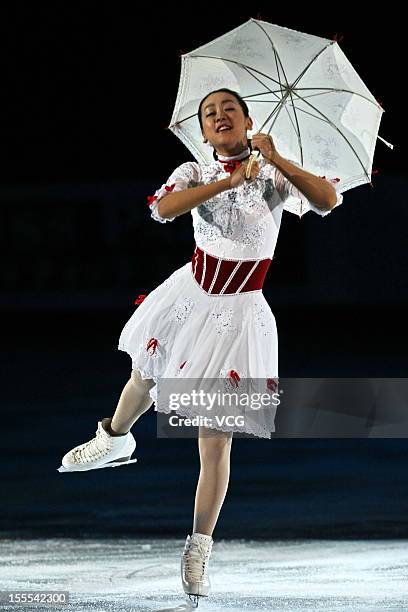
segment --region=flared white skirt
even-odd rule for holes
[[[157,390],[159,379],[179,380],[185,377],[202,380],[223,379],[230,383],[231,390],[236,389],[240,380],[256,380],[258,390],[261,378],[265,383],[265,390],[272,394],[270,381],[278,378],[278,338],[275,318],[263,294],[261,289],[244,293],[215,295],[206,293],[193,276],[190,260],[148,294],[124,326],[119,338],[118,349],[127,352],[132,360],[132,368],[139,370],[143,379],[153,379],[155,383],[150,392],[157,411],[188,417],[198,416],[199,412],[192,406],[182,406],[175,411]],[[239,431],[259,437],[270,438],[275,429],[276,406],[269,409],[251,410],[250,418],[240,420],[236,418],[233,424],[214,424],[210,426],[225,431]],[[248,414],[249,408],[244,406],[240,409]]]

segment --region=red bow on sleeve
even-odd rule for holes
[[[147,196],[147,202],[149,206],[153,206],[152,205],[158,198],[158,196],[152,195],[154,196],[151,195]],[[166,185],[164,189],[168,192],[174,191],[173,190],[176,184],[175,183],[169,186]]]

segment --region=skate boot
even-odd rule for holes
[[[126,435],[116,436],[112,436],[106,431],[106,427],[110,424],[112,418],[105,418],[99,422],[95,437],[83,444],[77,446],[64,455],[62,462],[62,466],[57,471],[62,472],[85,471],[110,467],[116,467],[125,465],[138,461],[130,458],[136,447],[136,442],[132,434],[129,431]]]
[[[194,532],[191,537],[188,534],[185,544],[181,560],[181,573],[182,583],[184,591],[197,608],[200,595],[201,596],[207,597],[210,590],[210,581],[208,575],[208,565],[214,539],[210,536]]]

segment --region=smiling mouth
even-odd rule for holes
[[[218,134],[219,133],[222,133],[227,132],[232,130],[233,129],[229,126],[221,126],[220,128],[216,130]]]

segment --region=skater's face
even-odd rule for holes
[[[203,137],[212,145],[219,154],[227,156],[231,156],[239,153],[248,146],[247,136],[246,131],[252,129],[253,124],[251,117],[245,117],[243,110],[235,96],[226,92],[221,91],[209,95],[202,104],[201,115]]]

